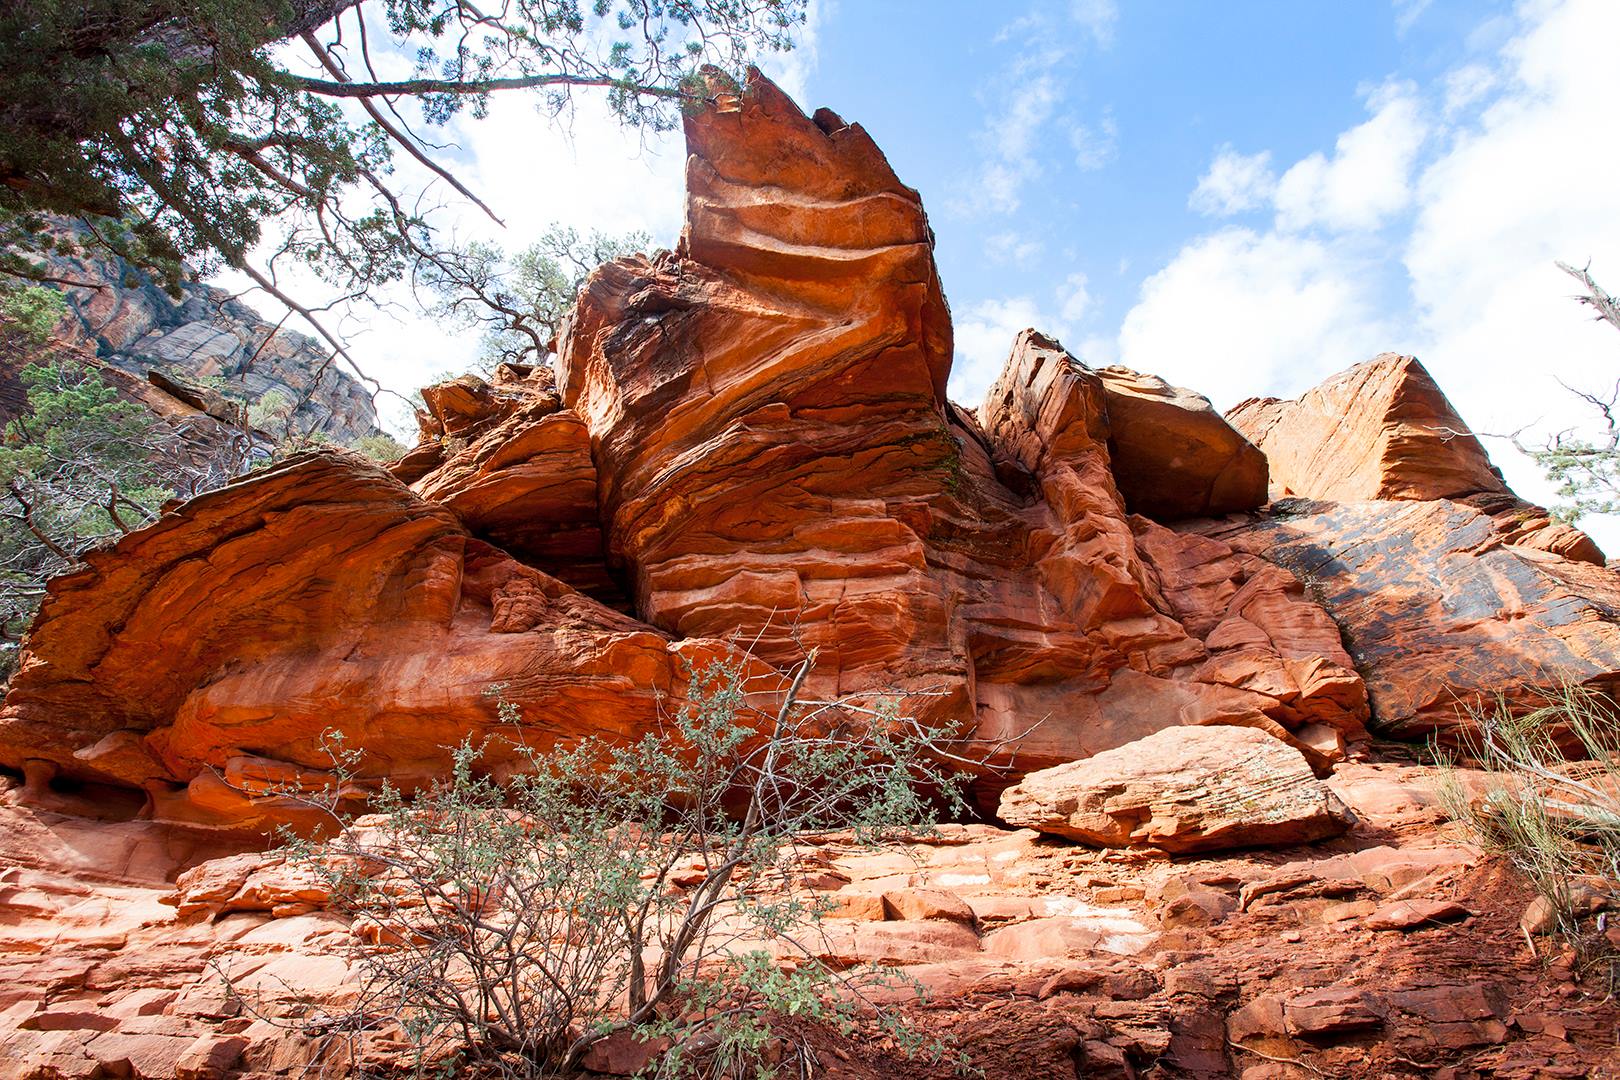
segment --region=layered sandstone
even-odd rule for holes
[[[1198,532],[1292,570],[1332,614],[1368,690],[1377,727],[1397,737],[1415,738],[1473,728],[1475,710],[1494,710],[1500,697],[1519,709],[1536,708],[1568,682],[1610,689],[1620,683],[1620,576],[1613,570],[1523,544],[1511,510],[1494,515],[1467,500],[1379,501],[1344,503],[1296,501],[1266,514],[1195,526]]]
[[[1474,726],[1476,711],[1495,709],[1501,699],[1517,711],[1536,707],[1568,682],[1608,688],[1620,681],[1620,580],[1590,538],[1509,492],[1477,439],[1420,363],[1413,357],[1385,354],[1331,378],[1294,401],[1249,400],[1228,415],[1270,458],[1275,503],[1264,512],[1183,527],[1293,571],[1332,614],[1367,685],[1377,726],[1396,737],[1454,736]]]
[[[564,402],[591,431],[609,559],[633,585],[636,613],[674,634],[744,634],[763,657],[780,662],[817,651],[816,687],[828,691],[914,690],[928,717],[995,744],[1017,736],[1020,767],[1069,760],[1173,724],[1228,722],[1261,725],[1284,737],[1310,727],[1301,744],[1326,761],[1362,732],[1355,677],[1341,652],[1325,656],[1339,683],[1325,696],[1316,674],[1292,672],[1276,648],[1253,640],[1246,670],[1211,663],[1213,651],[1179,622],[1141,551],[1134,524],[1116,480],[1115,435],[1144,492],[1154,418],[1174,414],[1181,430],[1224,441],[1231,453],[1212,467],[1192,453],[1161,458],[1153,487],[1184,511],[1252,507],[1263,495],[1263,463],[1215,413],[1194,409],[1163,384],[1087,372],[1055,343],[1031,333],[1015,342],[1006,372],[975,418],[943,399],[951,332],[932,257],[932,236],[916,193],[900,183],[864,131],[824,110],[809,117],[757,74],[738,95],[687,119],[689,211],[679,253],[619,260],[593,274],[562,337],[557,371]],[[1221,606],[1196,614],[1212,630],[1254,571],[1228,560],[1198,600]],[[1110,423],[1109,397],[1130,398],[1117,433]],[[1199,557],[1217,561],[1229,554],[1214,544]]]
[[[592,735],[632,739],[654,728],[665,703],[678,698],[690,663],[701,667],[719,643],[674,642],[473,537],[449,510],[414,494],[385,471],[349,454],[306,454],[198,499],[90,559],[84,571],[53,581],[0,715],[0,762],[25,774],[39,799],[52,801],[46,784],[58,776],[145,789],[148,813],[167,818],[237,824],[295,812],[277,792],[325,789],[334,763],[328,732],[361,754],[361,776],[411,786],[443,772],[456,744],[498,732],[502,700],[521,709],[522,729],[496,740],[495,764],[520,760],[519,742],[535,748]]]
[[[1221,725],[1184,730],[1168,729],[1084,760],[1031,773],[1002,794],[997,815],[1007,823],[1105,848],[1150,847],[1174,853],[1309,842],[1344,833],[1352,819],[1334,794],[1316,778],[1303,755],[1263,731]]]
[[[1432,500],[1508,490],[1480,444],[1420,362],[1413,356],[1384,354],[1332,377],[1295,400],[1247,399],[1230,410],[1226,418],[1267,456],[1274,497],[1292,496],[1344,502],[1384,499]]]
[[[341,452],[308,454],[181,505],[51,585],[0,720],[0,897],[0,1077],[293,1077],[323,1066],[314,1025],[355,990],[344,953],[361,935],[310,878],[262,849],[267,826],[308,821],[310,795],[357,810],[384,779],[407,790],[444,772],[455,745],[484,738],[497,776],[556,744],[657,733],[707,659],[749,646],[753,673],[812,654],[810,694],[899,694],[907,713],[958,730],[987,806],[1019,776],[1002,813],[1104,850],[987,825],[951,825],[898,851],[871,852],[834,833],[809,838],[828,919],[803,941],[828,965],[895,964],[932,992],[924,1032],[956,1035],[985,1075],[1278,1077],[1291,1068],[1362,1079],[1461,1066],[1505,1076],[1597,1074],[1615,1054],[1613,1001],[1583,1002],[1571,965],[1547,967],[1520,942],[1526,890],[1445,829],[1432,769],[1348,761],[1370,718],[1402,736],[1449,730],[1500,691],[1520,706],[1564,678],[1608,687],[1620,671],[1620,588],[1590,542],[1512,497],[1415,360],[1386,356],[1295,402],[1247,403],[1226,423],[1199,396],[1124,369],[1089,370],[1051,338],[1026,330],[976,412],[945,400],[952,335],[925,213],[863,130],[824,110],[808,117],[758,73],[687,119],[688,220],[679,251],[613,261],[592,275],[562,336],[556,370],[512,367],[427,388],[420,444],[388,471]],[[831,1074],[888,1079],[945,1072],[807,1023],[790,1044]],[[646,1056],[608,1045],[584,1062],[602,1074],[633,1073]],[[332,733],[358,754],[356,775],[334,793]],[[169,399],[206,416],[211,400],[195,387]],[[214,965],[228,965],[254,1000],[228,995]],[[1209,854],[1217,845],[1295,845],[1280,851]]]
[[[1479,441],[1416,357],[1387,353],[1333,376],[1295,400],[1249,399],[1232,408],[1226,419],[1264,451],[1270,463],[1273,498],[1295,497],[1344,503],[1374,500],[1463,500],[1498,517],[1516,545],[1550,551],[1568,558],[1604,565],[1604,554],[1585,533],[1550,518],[1546,511],[1518,499],[1507,487]]]
[[[987,764],[987,796],[1025,770],[1075,760],[1177,725],[1234,724],[1263,728],[1325,768],[1364,735],[1365,693],[1327,617],[1293,575],[1217,540],[1180,534],[1130,510],[1134,498],[1163,514],[1253,506],[1264,478],[1252,449],[1198,398],[1124,371],[1096,373],[1033,330],[1022,335],[977,417],[943,399],[952,341],[925,213],[862,130],[825,111],[809,117],[759,75],[687,120],[689,212],[680,252],[620,259],[592,274],[562,335],[557,370],[503,367],[491,382],[468,376],[424,390],[421,443],[387,473],[337,454],[302,458],[191,503],[54,586],[0,720],[0,761],[29,770],[37,790],[54,774],[145,787],[159,816],[284,814],[265,793],[325,778],[320,735],[331,727],[369,755],[369,773],[412,784],[442,765],[447,747],[490,730],[498,694],[523,707],[548,738],[643,734],[680,681],[678,657],[712,655],[719,637],[744,641],[759,660],[784,666],[812,653],[811,694],[899,693],[917,718],[956,730]],[[630,611],[630,618],[591,602],[577,587]]]
[[[562,408],[550,368],[502,365],[490,383],[471,375],[423,389],[422,441],[389,469],[422,497],[446,506],[476,536],[611,605],[625,604],[617,583],[607,573],[597,509],[597,478],[588,431],[576,413]]]
[[[637,613],[654,624],[681,635],[745,633],[762,656],[782,662],[816,649],[819,689],[853,690],[877,685],[940,691],[938,714],[966,715],[967,695],[961,644],[949,632],[950,595],[930,571],[924,545],[932,498],[940,493],[959,454],[941,399],[951,357],[951,325],[932,259],[932,238],[919,197],[899,181],[865,131],[825,110],[807,118],[781,91],[755,73],[742,92],[686,119],[688,215],[678,253],[618,260],[593,274],[561,339],[556,371],[564,400],[591,432],[609,558],[631,581]]]
[[[1262,727],[1324,763],[1340,755],[1345,741],[1362,738],[1366,707],[1363,691],[1330,621],[1291,574],[1219,543],[1201,544],[1126,510],[1111,467],[1109,398],[1103,380],[1049,339],[1029,330],[1018,337],[1007,366],[979,411],[998,475],[1038,496],[1023,512],[1035,580],[1008,574],[1006,583],[1027,589],[1023,603],[979,612],[971,631],[983,645],[975,657],[980,731],[1012,738],[1037,719],[1046,718],[1019,745],[1030,767],[1093,754],[1140,738],[1169,724],[1234,723]],[[1168,470],[1160,479],[1167,489],[1182,483],[1180,474]],[[1041,622],[1016,615],[1040,612]]]

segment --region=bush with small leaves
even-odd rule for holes
[[[958,806],[953,732],[918,725],[890,698],[814,700],[802,692],[814,655],[788,673],[769,672],[740,656],[694,672],[689,699],[660,734],[626,746],[588,739],[570,748],[527,755],[528,768],[499,779],[480,770],[484,747],[465,741],[455,752],[452,772],[410,796],[385,783],[372,790],[369,816],[352,819],[339,810],[363,782],[364,762],[332,736],[337,783],[314,802],[329,814],[333,832],[324,839],[288,839],[287,860],[320,878],[353,931],[341,949],[358,976],[359,997],[341,1017],[316,1004],[327,1054],[367,1061],[367,1039],[381,1032],[408,1045],[412,1073],[531,1079],[572,1074],[590,1047],[611,1036],[631,1037],[657,1050],[644,1076],[770,1075],[766,1062],[804,1025],[839,1031],[880,1030],[908,1053],[955,1059],[944,1044],[908,1027],[896,1010],[874,1006],[867,992],[898,977],[880,968],[834,969],[815,946],[825,902],[805,887],[805,835],[833,829],[871,845],[928,830],[940,809]],[[526,723],[515,706],[498,706],[506,737],[520,745]]]

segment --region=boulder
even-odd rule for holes
[[[1267,457],[1221,416],[1204,396],[1128,368],[1113,366],[1098,370],[1106,401],[1112,472],[1129,511],[1162,521],[1256,509],[1267,501],[1268,474]]]
[[[1352,819],[1334,795],[1315,778],[1303,755],[1280,741],[1257,730],[1222,726],[1167,729],[1089,759],[1032,773],[1002,795],[998,815],[1006,822],[1100,847],[1152,847],[1175,853],[1302,843],[1343,833]]]
[[[1429,898],[1394,901],[1377,908],[1363,919],[1362,924],[1366,929],[1377,931],[1404,931],[1424,928],[1466,917],[1472,914],[1467,907],[1455,901]]]

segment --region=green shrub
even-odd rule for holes
[[[43,597],[47,580],[76,567],[86,552],[156,518],[180,472],[164,465],[175,444],[174,435],[141,406],[127,402],[93,369],[72,362],[54,361],[24,366],[20,375],[28,396],[22,414],[7,423],[0,441],[0,670],[8,674],[15,661],[17,644]]]
[[[353,448],[369,459],[377,462],[386,463],[398,460],[405,452],[406,448],[390,435],[383,433],[363,436],[355,441]]]
[[[332,1055],[343,1049],[365,1063],[368,1033],[393,1025],[416,1074],[530,1079],[572,1074],[585,1052],[604,1037],[629,1034],[660,1049],[645,1075],[765,1075],[797,1025],[880,1030],[908,1053],[946,1056],[945,1046],[910,1029],[890,1010],[870,1007],[865,992],[896,979],[888,970],[833,968],[816,947],[824,903],[804,885],[804,835],[833,829],[869,845],[928,830],[939,807],[959,805],[947,731],[920,726],[888,699],[815,701],[801,693],[813,656],[788,675],[749,676],[745,660],[717,662],[696,675],[689,701],[662,735],[621,747],[593,739],[548,754],[522,753],[526,768],[500,782],[480,768],[494,746],[462,743],[450,773],[409,798],[385,783],[370,801],[375,816],[353,820],[339,813],[339,794],[354,792],[360,758],[334,744],[337,782],[319,802],[336,832],[327,840],[288,840],[288,862],[321,880],[354,932],[338,949],[360,974],[361,996],[341,1017],[310,1003]],[[504,702],[499,717],[518,746],[525,718]]]
[[[43,286],[25,286],[11,287],[0,285],[0,332],[35,347],[46,345],[67,310],[66,301],[60,292]]]

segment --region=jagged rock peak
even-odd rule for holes
[[[1339,500],[1456,498],[1479,493],[1500,493],[1508,490],[1477,437],[1473,435],[1424,366],[1414,356],[1385,353],[1325,380],[1296,399],[1249,398],[1231,409],[1226,418],[1265,454],[1270,463],[1273,496]]]
[[[864,129],[823,108],[810,117],[769,79],[751,67],[741,88],[723,83],[717,72],[709,75],[716,92],[715,104],[687,115],[686,219],[677,253],[739,279],[759,279],[789,287],[798,299],[834,309],[846,306],[853,281],[887,280],[922,290],[922,302],[912,329],[924,349],[937,395],[942,401],[952,353],[950,319],[933,261],[933,235],[918,193],[900,181],[885,156]]]

